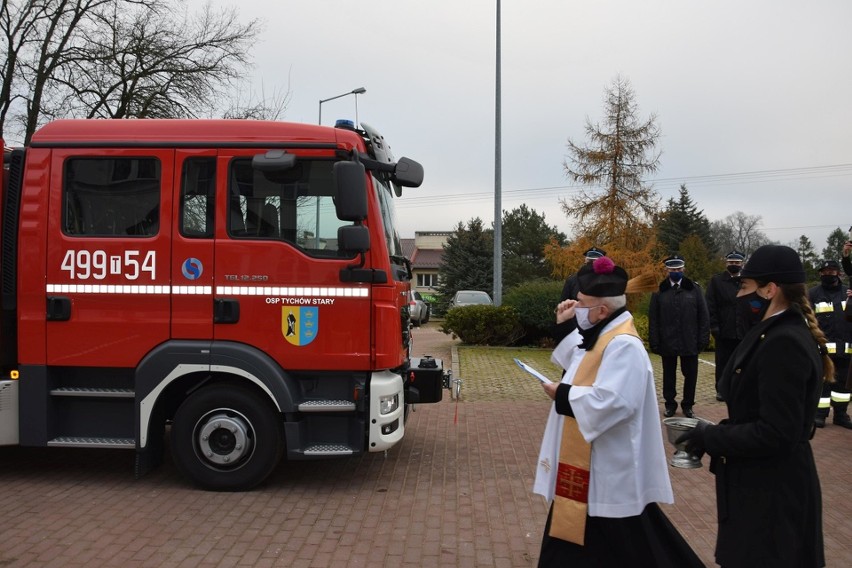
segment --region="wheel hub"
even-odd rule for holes
[[[252,440],[249,434],[250,428],[244,417],[238,416],[221,411],[215,411],[199,423],[200,427],[197,431],[197,442],[199,449],[205,460],[218,466],[234,466],[251,453],[252,445]]]

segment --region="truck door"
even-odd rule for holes
[[[113,367],[134,367],[151,348],[169,337],[170,297],[171,190],[174,154],[172,150],[79,149],[75,150],[54,150],[51,159],[46,279],[47,285],[47,361],[49,365]]]
[[[216,150],[202,150],[176,150],[175,155],[174,202],[177,214],[173,216],[171,268],[172,280],[172,312],[171,335],[173,339],[213,339],[214,236],[215,220],[215,198],[217,189]]]
[[[337,249],[337,228],[350,222],[337,219],[333,198],[335,194],[332,174],[333,152],[313,150],[309,156],[299,155],[296,166],[290,171],[267,176],[252,169],[251,158],[265,150],[219,150],[220,172],[227,165],[227,192],[218,198],[219,218],[215,239],[216,275],[214,334],[216,339],[239,341],[250,344],[268,353],[286,369],[335,370],[365,370],[370,368],[371,348],[371,292],[369,284],[340,281],[340,270],[359,261],[355,257],[341,255]],[[371,266],[368,252],[365,267]]]

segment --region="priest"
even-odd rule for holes
[[[554,401],[545,430],[537,466],[534,492],[545,497],[551,504],[543,536],[539,567],[611,567],[686,568],[704,566],[657,504],[674,502],[663,443],[652,365],[634,326],[632,316],[626,309],[627,272],[604,256],[578,271],[579,298],[562,301],[556,309],[556,324],[569,322],[574,329],[557,345],[552,359],[565,370],[561,383],[543,384],[546,393]]]

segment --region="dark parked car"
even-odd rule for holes
[[[409,291],[409,309],[411,322],[416,326],[419,326],[428,322],[431,314],[431,307],[429,303],[424,300],[419,292],[415,291]]]
[[[449,308],[460,307],[471,305],[492,305],[493,303],[491,298],[485,291],[469,290],[461,290],[456,292],[449,305]]]

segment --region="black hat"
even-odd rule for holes
[[[606,252],[604,250],[594,247],[593,247],[585,251],[584,255],[587,260],[594,260],[606,256]]]
[[[584,265],[578,272],[579,291],[586,295],[596,297],[610,297],[624,295],[628,279],[627,273],[623,268],[616,266],[612,260],[604,256],[589,264]]]
[[[806,277],[802,262],[797,252],[792,248],[781,245],[765,245],[758,248],[751,256],[739,275],[740,278],[748,278],[763,281],[779,283],[806,283]]]
[[[725,259],[729,261],[745,261],[745,254],[737,250],[733,250],[726,254]]]
[[[821,261],[821,262],[817,270],[820,271],[827,269],[834,269],[839,271],[841,267],[839,263],[835,260],[831,259],[825,259]]]
[[[663,261],[667,269],[675,269],[684,268],[685,264],[684,258],[676,254],[667,258]]]

